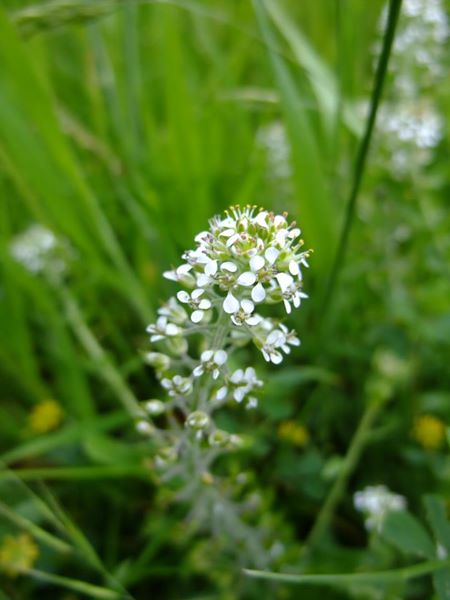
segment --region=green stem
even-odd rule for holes
[[[30,533],[33,537],[49,547],[59,552],[66,553],[72,552],[73,548],[67,543],[52,535],[32,522],[10,509],[7,505],[0,501],[0,515],[12,522],[18,527]]]
[[[80,309],[75,299],[66,288],[60,287],[58,289],[62,298],[66,315],[75,335],[93,362],[101,376],[114,392],[124,407],[133,418],[137,418],[142,417],[142,410],[138,401],[125,382],[117,369],[110,360],[85,321],[83,317]]]
[[[328,307],[344,261],[351,227],[353,222],[357,200],[363,177],[379,104],[381,99],[383,88],[387,73],[387,69],[393,43],[402,0],[390,0],[386,28],[384,33],[382,49],[377,66],[369,113],[363,137],[356,157],[353,180],[347,204],[344,222],[333,264],[325,293],[321,315]]]
[[[371,582],[376,583],[394,581],[404,581],[432,573],[438,570],[450,567],[450,559],[444,560],[433,560],[402,568],[369,573],[333,574],[309,574],[301,575],[278,573],[263,571],[244,569],[244,573],[251,577],[280,581],[288,583],[301,584],[331,585],[335,584],[340,585],[344,584],[367,583]]]
[[[336,507],[340,500],[345,490],[349,478],[357,464],[368,440],[370,431],[384,404],[380,401],[376,402],[372,401],[368,405],[351,442],[344,460],[341,470],[330,491],[326,499],[305,543],[305,550],[311,550],[315,545],[329,525]]]
[[[56,575],[33,569],[24,570],[24,573],[36,579],[64,587],[84,594],[92,598],[108,600],[119,600],[127,596],[109,589],[93,585],[82,581]]]
[[[47,480],[88,480],[126,478],[139,478],[149,480],[149,473],[144,467],[129,465],[131,466],[117,466],[90,467],[73,467],[22,469],[0,471],[0,480],[7,479],[13,475],[19,477],[22,481]]]

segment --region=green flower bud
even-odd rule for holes
[[[208,415],[202,411],[195,411],[188,416],[186,422],[186,426],[191,428],[197,431],[206,430],[210,424],[210,419]]]
[[[158,468],[163,468],[169,465],[174,463],[177,459],[177,450],[173,447],[169,446],[164,448],[160,449],[155,458],[155,463]]]
[[[208,439],[209,443],[212,447],[222,447],[226,446],[229,442],[230,438],[230,434],[222,430],[216,430],[212,433],[211,433]]]
[[[162,353],[150,352],[145,354],[144,361],[149,365],[153,367],[158,371],[167,371],[170,367],[171,362],[170,357]]]

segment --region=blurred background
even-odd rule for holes
[[[336,477],[371,390],[388,389],[389,400],[349,481],[314,570],[336,572],[395,565],[398,557],[390,545],[373,538],[353,504],[353,494],[368,485],[383,484],[406,499],[410,510],[421,519],[423,494],[434,492],[449,498],[450,336],[449,148],[448,5],[437,0],[404,0],[369,155],[363,169],[354,166],[366,124],[387,14],[384,1],[340,0],[261,0],[49,1],[4,0],[0,9],[0,551],[2,599],[46,598],[76,599],[88,591],[17,575],[11,556],[28,569],[106,586],[111,576],[138,598],[298,598],[299,588],[265,585],[237,576],[232,553],[223,551],[222,541],[183,528],[183,507],[173,505],[153,474],[149,443],[138,436],[127,408],[130,399],[158,398],[158,383],[142,357],[149,349],[145,327],[175,288],[161,273],[175,265],[212,216],[232,204],[255,204],[277,212],[287,211],[302,229],[306,247],[315,250],[304,282],[309,298],[287,322],[298,331],[303,343],[280,368],[268,368],[251,349],[247,358],[267,383],[259,409],[250,414],[232,410],[222,417],[228,428],[252,437],[245,449],[231,458],[227,467],[236,475],[246,473],[244,494],[256,495],[255,526],[270,519],[292,563]],[[326,598],[432,598],[430,582],[424,578],[402,587],[373,587],[324,592]],[[364,181],[351,216],[351,230],[342,260],[335,261],[353,183],[362,172]],[[58,543],[60,525],[81,544],[74,555]],[[302,599],[316,598],[317,588],[301,588]]]

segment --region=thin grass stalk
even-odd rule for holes
[[[325,294],[321,314],[328,309],[344,262],[351,228],[354,218],[356,206],[366,165],[379,104],[381,99],[388,66],[401,7],[402,0],[390,0],[387,21],[383,39],[382,47],[375,74],[373,91],[371,97],[370,108],[364,134],[359,147],[355,162],[353,181],[347,203],[344,221]]]
[[[396,569],[367,573],[324,574],[310,574],[300,575],[244,569],[244,573],[251,577],[271,580],[295,584],[324,585],[352,585],[364,583],[374,583],[378,584],[399,581],[407,581],[410,579],[419,577],[450,567],[450,559],[444,560],[433,560],[427,561],[407,567]]]

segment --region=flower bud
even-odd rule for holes
[[[222,430],[216,430],[211,433],[208,439],[209,444],[213,447],[224,447],[229,443],[230,439],[230,435],[226,432]]]
[[[141,434],[146,435],[151,435],[154,431],[154,427],[148,421],[144,420],[138,420],[135,426],[137,431]]]
[[[170,357],[162,353],[154,352],[150,352],[145,354],[144,361],[149,365],[153,367],[158,371],[167,371],[170,367],[171,362]]]
[[[165,412],[165,405],[161,400],[157,399],[153,399],[144,403],[145,410],[151,415],[153,416],[157,416]]]
[[[169,465],[174,463],[177,459],[177,452],[175,448],[168,445],[167,447],[160,449],[155,458],[155,463],[158,468],[163,468]]]
[[[210,418],[205,412],[201,411],[195,411],[188,416],[186,422],[186,426],[191,428],[197,431],[201,431],[207,429],[210,423]]]

